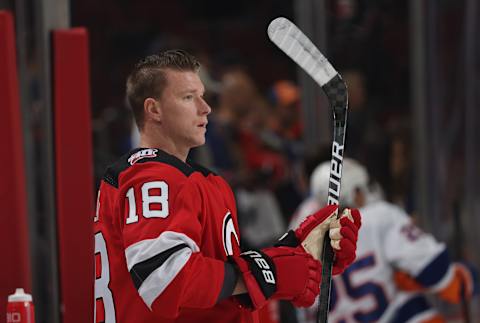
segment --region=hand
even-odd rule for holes
[[[295,231],[288,232],[276,245],[280,245],[294,247],[301,245],[304,250],[318,260],[322,258],[322,248],[325,235],[328,230],[331,241],[331,245],[335,253],[335,258],[332,273],[335,275],[342,273],[346,267],[352,263],[355,258],[356,248],[356,244],[358,237],[358,231],[361,225],[361,217],[358,209],[345,209],[339,219],[337,219],[338,206],[334,205],[330,205],[323,208],[306,218]]]
[[[236,257],[229,257],[237,266],[242,276],[244,283],[249,295],[253,308],[260,308],[265,304],[268,299],[279,299],[288,300],[298,307],[307,307],[312,305],[316,297],[319,293],[319,287],[321,280],[321,267],[320,263],[307,253],[300,248],[280,247],[273,247],[264,249],[260,251],[255,250],[247,251]]]
[[[331,241],[331,245],[335,253],[335,258],[332,270],[332,274],[335,275],[341,274],[355,259],[356,255],[356,246],[358,238],[358,231],[361,225],[361,217],[358,209],[345,209],[340,219],[334,219],[331,224],[329,234]]]

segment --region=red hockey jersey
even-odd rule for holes
[[[239,255],[239,234],[234,196],[229,186],[222,178],[203,168],[188,164],[158,149],[135,149],[108,168],[100,186],[95,217],[95,257],[96,261],[95,296],[95,322],[116,323],[203,322],[252,322],[255,314],[240,306],[230,295],[235,284],[233,267],[227,262],[227,255]]]

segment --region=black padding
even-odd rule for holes
[[[275,247],[283,246],[290,247],[297,247],[300,243],[293,230],[289,230],[276,244],[275,242]]]
[[[250,270],[252,274],[257,282],[265,297],[265,298],[269,298],[277,291],[276,284],[276,269],[274,264],[270,257],[258,250],[251,250],[241,254],[241,257],[247,261]],[[269,265],[265,267],[265,261]]]
[[[218,303],[227,298],[231,296],[232,296],[233,290],[234,290],[237,283],[239,274],[236,268],[232,263],[226,262],[224,264],[224,279],[221,291],[217,299],[217,303]]]

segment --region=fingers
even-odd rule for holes
[[[330,227],[329,236],[331,240],[331,245],[333,249],[337,250],[341,250],[341,240],[347,240],[351,242],[351,244],[355,245],[358,237],[358,227],[357,225],[360,221],[360,217],[358,211],[354,212],[350,212],[347,208],[343,213],[342,217],[338,220],[332,222]]]
[[[348,262],[341,260],[336,260],[334,265],[332,269],[332,275],[338,275],[343,273],[346,267],[348,267]]]
[[[352,261],[355,257],[356,251],[356,244],[351,241],[343,239],[340,242],[340,251],[336,252],[336,254],[337,258],[342,259],[352,259]]]
[[[358,229],[361,227],[361,217],[360,213],[358,209],[351,209],[351,214],[353,218],[354,222],[354,223]]]
[[[334,229],[330,231],[330,235],[331,243],[332,248],[337,251],[347,251],[343,248],[350,248],[350,245],[355,251],[356,240],[357,240],[355,235],[352,231],[347,228],[343,228],[341,229]]]
[[[358,237],[358,229],[349,219],[345,218],[344,218],[340,220],[341,227],[340,230],[342,237],[346,238],[352,241],[356,241]]]
[[[333,228],[330,229],[329,234],[330,238],[333,240],[339,240],[343,238],[347,239],[351,241],[356,241],[358,236],[358,231],[354,224],[349,220],[346,218],[339,221],[341,225],[341,226]]]
[[[353,242],[357,241],[358,236],[358,232],[354,230],[351,227],[345,226],[340,229],[338,229],[341,236],[342,237],[348,240]]]
[[[330,242],[331,247],[336,251],[337,251],[341,250],[340,239],[338,240],[333,240],[333,238]]]
[[[336,256],[333,268],[333,274],[336,275],[341,273],[354,261],[356,254],[356,244],[358,237],[358,231],[361,225],[361,219],[359,211],[356,209],[347,209],[342,213],[342,217],[332,225],[329,233],[331,240],[331,244]]]

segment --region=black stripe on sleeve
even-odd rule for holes
[[[224,277],[223,285],[219,295],[216,303],[218,303],[227,298],[231,296],[233,292],[237,282],[238,278],[238,273],[235,266],[231,263],[225,262],[225,266]]]
[[[143,282],[153,271],[162,266],[165,261],[173,254],[178,251],[184,248],[188,248],[187,244],[182,243],[164,251],[152,257],[133,266],[130,272],[133,281],[136,289],[138,290]]]

